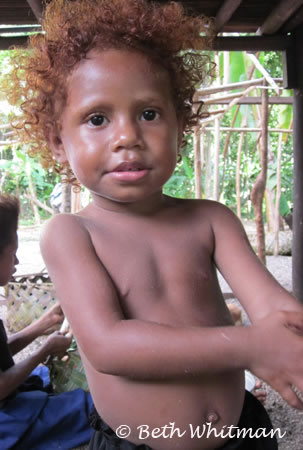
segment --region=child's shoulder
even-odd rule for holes
[[[83,220],[81,216],[76,214],[68,213],[59,213],[61,214],[57,214],[52,217],[44,224],[43,228],[43,232],[60,231],[64,231],[65,228],[76,227],[83,227]]]
[[[189,217],[192,223],[192,224],[203,225],[201,224],[208,225],[215,233],[222,230],[226,231],[230,230],[232,232],[236,230],[239,231],[243,228],[239,219],[230,208],[217,201],[205,199],[185,199],[177,201],[177,207],[180,208],[179,213],[179,217],[183,216]]]
[[[210,214],[209,218],[220,216],[220,217],[225,216],[231,216],[235,217],[235,214],[226,206],[218,201],[206,199],[177,199],[177,204],[180,208],[185,210],[187,209],[195,211],[202,214]]]
[[[87,231],[84,225],[83,219],[80,215],[65,213],[54,215],[54,216],[45,223],[42,229],[40,240],[41,248],[46,247],[52,247],[55,243],[60,246],[63,242],[65,246],[69,243],[75,242],[86,235],[87,235]]]

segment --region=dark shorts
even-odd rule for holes
[[[248,430],[246,436],[234,437],[227,442],[221,449],[230,450],[242,449],[243,450],[278,450],[277,441],[275,435],[264,437],[263,434],[267,435],[273,428],[269,417],[263,405],[250,393],[246,392],[244,404],[238,426],[238,430]],[[149,446],[143,444],[136,445],[124,439],[118,438],[114,432],[99,416],[95,409],[91,416],[91,425],[96,431],[91,439],[88,450],[152,450]],[[248,437],[254,435],[258,429],[263,437]],[[230,434],[237,434],[233,428]],[[262,434],[261,430],[266,429]]]

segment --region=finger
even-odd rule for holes
[[[266,391],[262,390],[253,390],[253,395],[263,404],[265,403],[267,396],[267,395]]]
[[[256,389],[260,389],[261,388],[263,383],[262,382],[260,379],[256,379],[255,388]]]
[[[292,385],[288,385],[283,388],[283,389],[278,391],[283,399],[291,406],[296,409],[301,410],[303,410],[303,403],[302,401],[294,390]]]
[[[300,330],[303,330],[303,312],[299,311],[283,311],[284,321],[285,325],[289,327],[294,327]]]

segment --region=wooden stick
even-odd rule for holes
[[[256,57],[256,56],[250,53],[247,53],[247,55],[251,61],[252,61],[255,66],[262,74],[268,83],[276,92],[279,96],[279,88],[275,81],[274,80],[266,70],[264,67]]]
[[[260,128],[240,127],[235,128],[231,127],[221,127],[220,129],[221,131],[232,132],[260,132],[263,130]],[[291,133],[294,131],[291,129],[283,129],[273,128],[269,128],[268,130],[269,132],[286,133]],[[215,130],[214,127],[202,127],[206,130],[210,131],[214,131]]]
[[[220,113],[215,116],[205,119],[200,122],[201,126],[204,126],[205,124],[210,122],[214,120],[215,119],[220,118],[221,116],[239,102],[239,98],[235,98],[237,99],[232,100],[229,104],[224,110],[224,111]],[[254,89],[256,88],[254,87],[256,86],[252,85],[242,92],[242,97],[246,95]]]

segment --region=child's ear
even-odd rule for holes
[[[63,143],[60,134],[58,133],[54,130],[52,130],[49,136],[49,145],[52,153],[54,157],[59,163],[63,163],[67,162],[67,159]]]

